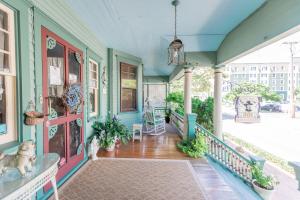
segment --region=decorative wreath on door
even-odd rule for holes
[[[80,84],[70,84],[65,90],[62,97],[63,101],[64,104],[67,110],[68,111],[72,113],[77,113],[77,110],[79,110],[83,102],[83,96],[81,86]]]

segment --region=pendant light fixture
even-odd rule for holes
[[[169,44],[168,53],[168,64],[171,65],[171,64],[176,65],[181,65],[185,63],[184,52],[184,45],[182,41],[178,38],[177,37],[177,7],[179,4],[179,0],[173,0],[172,2],[172,6],[174,6],[175,10],[175,29],[174,40]]]

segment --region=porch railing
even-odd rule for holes
[[[242,179],[248,182],[252,182],[251,167],[251,160],[246,157],[242,155],[211,133],[199,124],[197,124],[196,127],[196,133],[204,135],[206,139],[206,143],[208,147],[207,153],[205,154],[211,158],[228,169],[233,173],[238,176]]]
[[[183,135],[184,129],[184,123],[183,116],[173,111],[171,113],[170,120],[171,124],[175,127],[176,127],[178,131],[179,131],[181,135]]]
[[[246,182],[252,182],[251,167],[251,163],[250,159],[242,155],[232,148],[225,143],[217,137],[204,128],[204,127],[197,123],[195,128],[196,130],[196,134],[201,134],[205,136],[206,143],[208,148],[206,155],[214,160],[226,168]],[[171,124],[177,128],[182,135],[183,133],[183,124],[184,126],[183,116],[175,112],[171,112]]]

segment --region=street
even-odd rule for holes
[[[223,131],[231,134],[266,151],[278,156],[288,161],[296,161],[300,162],[300,113],[297,113],[297,117],[295,119],[289,118],[288,113],[260,113],[261,117],[261,123],[236,123],[234,120],[235,110],[227,107],[223,107]]]

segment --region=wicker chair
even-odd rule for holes
[[[164,116],[160,115],[155,112],[155,109],[151,108],[146,108],[144,111],[144,124],[146,129],[147,130],[143,132],[152,135],[158,135],[162,134],[166,132],[165,124],[165,120]]]

